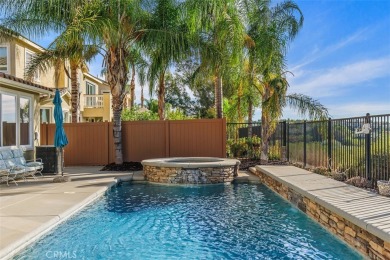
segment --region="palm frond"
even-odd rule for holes
[[[49,70],[54,66],[57,64],[58,60],[61,60],[61,58],[55,51],[51,51],[49,50],[44,52],[34,55],[34,56],[29,63],[25,72],[25,77],[26,79],[31,81],[31,80],[38,71],[43,72],[45,72]]]
[[[296,109],[299,114],[303,116],[307,115],[310,119],[325,119],[329,117],[329,114],[327,108],[318,101],[308,96],[301,94],[294,93],[286,96],[286,101],[288,105],[294,109]]]

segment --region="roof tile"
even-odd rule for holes
[[[2,72],[0,72],[0,78],[4,78],[10,80],[21,83],[31,86],[41,89],[49,91],[55,91],[51,88],[49,88],[32,82],[16,77],[12,75],[7,74]]]

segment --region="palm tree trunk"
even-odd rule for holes
[[[124,57],[127,57],[125,49],[123,48],[113,47],[109,49],[105,58],[106,59],[107,73],[107,82],[110,88],[112,96],[113,122],[113,133],[115,152],[115,164],[123,164],[122,143],[121,118],[121,114],[123,109],[123,101],[126,94],[126,84],[128,81],[128,70],[127,63]]]
[[[160,120],[164,120],[165,100],[165,88],[164,73],[161,73],[159,79],[158,99],[158,110],[159,118]]]
[[[216,114],[217,118],[223,118],[223,112],[222,97],[223,93],[222,92],[222,79],[220,75],[219,76],[219,71],[217,70],[214,78],[214,82],[215,98],[215,104]]]
[[[78,64],[74,62],[71,62],[70,64],[71,76],[70,74],[71,88],[71,96],[72,116],[72,123],[77,123],[79,122],[80,106],[79,89],[78,82],[78,77],[77,72]]]
[[[130,95],[131,99],[130,108],[131,109],[134,107],[135,103],[135,66],[133,63],[131,66],[132,70],[132,74],[130,86]]]
[[[268,114],[267,112],[267,108],[265,102],[269,99],[270,95],[270,90],[268,86],[265,86],[264,94],[262,96],[262,105],[261,126],[261,147],[260,164],[264,164],[268,163],[269,139],[270,135],[271,119]]]
[[[120,105],[117,103],[121,102],[118,97],[113,98],[113,105],[112,103],[113,111],[113,132],[115,151],[115,164],[122,164],[123,162],[122,147],[122,139],[121,132],[122,134],[121,127],[121,117],[122,109],[118,108]],[[116,107],[115,109],[113,108]]]
[[[269,143],[269,135],[270,123],[265,112],[262,112],[261,123],[261,154],[260,158],[261,164],[265,164],[268,163],[268,159]]]

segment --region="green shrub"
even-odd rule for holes
[[[241,157],[247,155],[247,153],[248,147],[246,143],[234,143],[230,145],[230,146],[231,155],[234,157]]]
[[[269,150],[268,154],[269,160],[280,160],[281,158],[281,149],[280,142],[276,140],[275,145],[271,145],[269,146]]]
[[[121,117],[122,121],[137,121],[154,120],[158,120],[158,116],[157,114],[150,111],[140,111],[136,108],[132,108],[134,109],[123,109]]]
[[[166,104],[166,119],[171,120],[181,120],[190,119],[193,118],[186,115],[185,115],[184,111],[178,108],[174,109],[168,104]]]

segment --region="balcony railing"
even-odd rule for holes
[[[102,108],[103,106],[103,95],[84,95],[85,100],[84,101],[84,107],[89,108]]]

